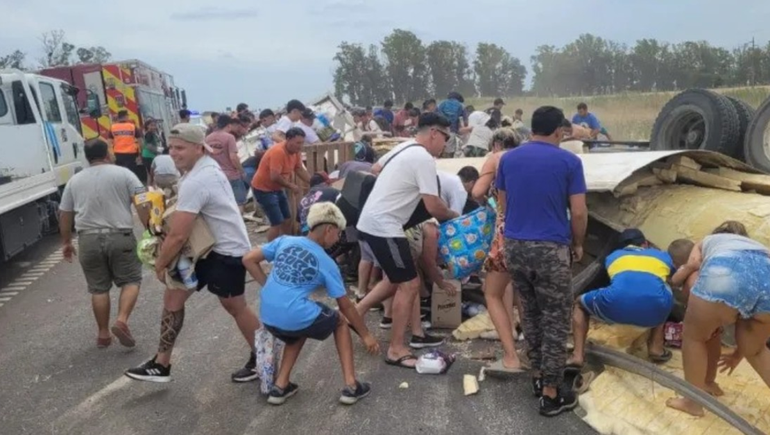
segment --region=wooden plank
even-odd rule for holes
[[[675,156],[668,159],[668,161],[673,165],[676,165],[696,170],[700,170],[702,166],[697,162],[689,157],[683,156]]]
[[[653,174],[663,182],[667,184],[671,184],[676,182],[677,176],[677,171],[670,169],[663,169],[655,167],[652,168]]]
[[[682,179],[705,187],[711,187],[731,191],[741,191],[741,182],[734,180],[710,173],[696,170],[686,167],[678,165],[672,165],[672,170],[676,171],[678,179]]]
[[[713,174],[741,182],[741,187],[747,191],[754,191],[761,194],[770,195],[770,176],[761,174],[751,174],[742,172],[727,168],[718,168],[705,170]]]

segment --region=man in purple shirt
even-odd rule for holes
[[[504,154],[500,161],[496,182],[498,201],[503,207],[505,215],[504,231],[506,261],[515,287],[519,290],[524,307],[522,322],[528,346],[528,353],[533,373],[533,393],[540,398],[540,414],[547,416],[553,416],[575,408],[578,402],[575,392],[562,386],[567,355],[566,343],[570,330],[571,310],[574,300],[571,287],[571,262],[582,259],[583,245],[587,224],[586,185],[580,157],[558,147],[562,138],[563,112],[558,108],[547,106],[535,110],[532,119],[532,140]]]

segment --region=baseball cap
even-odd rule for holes
[[[636,228],[630,228],[625,230],[620,234],[618,242],[621,247],[632,245],[638,246],[643,244],[646,240],[646,238],[642,231]]]
[[[310,177],[309,183],[310,187],[313,187],[322,184],[329,184],[330,180],[330,179],[326,172],[318,172],[314,174]]]
[[[185,123],[181,123],[171,127],[169,138],[176,138],[192,144],[201,145],[208,151],[212,153],[212,148],[207,144],[205,142],[205,133],[201,127],[193,124]]]

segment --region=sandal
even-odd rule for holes
[[[387,357],[385,359],[386,364],[403,368],[413,369],[416,367],[414,366],[405,365],[404,362],[410,360],[418,360],[418,357],[412,354],[408,354],[396,360],[393,360]]]
[[[648,359],[652,362],[656,364],[662,364],[666,363],[671,360],[673,355],[671,351],[667,349],[664,349],[663,353],[658,355],[652,354],[648,354]]]

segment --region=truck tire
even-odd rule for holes
[[[749,124],[753,118],[755,112],[754,108],[744,101],[730,96],[725,96],[730,102],[736,110],[739,120],[739,132],[738,145],[739,143],[737,158],[740,160],[745,162],[745,154],[743,144],[745,143],[745,139]]]
[[[756,111],[749,125],[745,134],[744,150],[745,162],[759,170],[770,173],[770,98],[768,98]]]
[[[655,122],[652,132],[650,146],[652,150],[690,150],[701,149],[715,151],[733,157],[739,156],[740,145],[738,141],[739,131],[739,117],[734,107],[726,97],[704,89],[691,89],[680,93],[670,100],[662,109]]]

